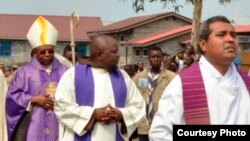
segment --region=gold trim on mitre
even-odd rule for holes
[[[55,46],[57,41],[58,33],[57,29],[51,24],[48,20],[41,16],[39,16],[35,21],[30,28],[28,33],[27,34],[27,38],[29,41],[33,49],[34,48],[39,47],[39,46],[44,45],[51,45]]]

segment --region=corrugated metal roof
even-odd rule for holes
[[[239,25],[235,26],[235,29],[237,33],[250,32],[250,25]]]
[[[39,15],[25,15],[5,14],[0,14],[0,39],[26,39],[26,35],[30,27],[35,20]],[[103,27],[101,19],[98,17],[80,17],[80,21],[78,26],[75,31],[75,40],[78,41],[89,41],[89,37],[87,35],[87,31],[95,30],[100,28]],[[42,16],[49,20],[57,29],[59,33],[58,40],[61,41],[70,41],[70,34],[69,23],[70,17],[68,16],[52,16],[40,15]]]
[[[167,30],[156,33],[150,34],[152,35],[145,36],[138,38],[123,42],[123,44],[132,45],[139,45],[148,44],[149,42],[153,42],[160,39],[165,38],[167,38],[183,32],[190,31],[191,33],[192,25],[185,25],[187,26],[183,26],[175,28],[171,30]],[[250,32],[250,25],[236,25],[238,26],[234,26],[237,33],[243,33]],[[186,40],[181,43],[185,43],[190,42],[190,39]]]
[[[183,26],[175,28],[171,30],[168,29],[168,30],[163,31],[156,33],[146,36],[140,38],[134,39],[127,41],[123,42],[123,44],[129,44],[140,45],[147,44],[147,43],[162,39],[164,38],[164,39],[175,35],[178,34],[183,33],[187,31],[191,31],[192,27],[192,25],[185,25],[187,26]]]
[[[188,18],[178,14],[174,12],[165,12],[163,13],[156,14],[150,15],[142,16],[127,18],[129,19],[122,20],[118,22],[105,26],[104,27],[97,30],[89,31],[92,32],[99,32],[103,33],[110,32],[118,32],[130,29],[144,24],[149,23],[156,20],[166,17],[173,16],[178,17],[190,23],[191,25],[192,21],[192,20]]]

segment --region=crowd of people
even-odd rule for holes
[[[131,141],[135,139],[142,141],[173,141],[173,125],[178,124],[250,124],[250,77],[237,69],[233,62],[238,52],[238,44],[235,29],[227,18],[223,16],[214,16],[204,21],[199,29],[198,44],[201,55],[195,54],[193,46],[189,45],[184,49],[179,49],[175,55],[164,53],[160,47],[153,46],[148,49],[148,66],[144,66],[144,62],[138,59],[137,64],[118,67],[119,57],[119,45],[114,37],[107,35],[97,35],[91,39],[90,48],[90,58],[80,60],[76,49],[76,65],[72,64],[71,46],[66,46],[62,55],[55,54],[55,50],[58,33],[56,28],[45,17],[39,16],[31,26],[27,34],[27,38],[31,45],[32,49],[31,55],[32,59],[26,64],[17,70],[0,64],[0,98],[1,102],[0,113],[1,117],[0,136],[0,141],[102,141]]]
[[[198,53],[195,53],[194,48],[192,45],[188,44],[184,49],[180,49],[174,54],[170,54],[163,52],[162,53],[161,67],[169,70],[175,73],[178,73],[183,70],[189,67],[194,63],[198,62],[199,58],[199,57]],[[144,70],[144,63],[142,60],[138,60],[137,63],[138,64],[127,64],[127,65],[120,67],[123,69],[132,77],[138,72]],[[149,64],[149,68],[151,66],[150,62]],[[147,66],[146,68],[148,68]]]

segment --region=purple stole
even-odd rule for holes
[[[198,63],[195,63],[189,68],[185,70],[179,74],[182,82],[183,94],[183,99],[184,113],[185,123],[188,124],[210,124],[210,121],[208,107],[206,93],[204,85],[204,82],[201,73],[200,68]],[[246,74],[238,70],[238,71],[246,85],[249,92],[250,92],[250,77]]]
[[[49,141],[58,140],[59,130],[59,124],[56,116],[54,112],[55,111],[50,111],[44,110],[44,129],[50,129],[49,134],[45,135],[45,141]],[[49,82],[49,78],[48,74],[41,71],[40,72],[41,84],[43,84],[43,85]],[[50,77],[51,81],[50,79],[51,82],[56,82],[58,85],[59,79],[60,81],[60,76],[58,72],[53,72],[53,70]]]
[[[94,83],[93,76],[91,68],[91,66],[87,65],[76,65],[75,70],[75,83],[76,101],[79,105],[92,106],[93,108],[94,102]],[[120,108],[125,106],[125,103],[127,95],[127,91],[125,81],[121,72],[117,69],[109,73],[110,75],[115,101],[115,106]],[[91,131],[88,131],[87,133],[82,136],[79,136],[75,134],[75,138],[74,141],[91,141]],[[123,140],[119,132],[118,126],[117,125],[116,132],[116,141],[123,141]]]
[[[250,95],[250,78],[246,73],[241,71],[241,70],[238,69],[238,71],[242,78],[248,90],[248,91]]]

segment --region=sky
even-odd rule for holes
[[[75,11],[81,16],[100,17],[104,23],[110,23],[129,18],[138,16],[174,11],[171,5],[164,8],[160,2],[152,3],[147,2],[145,5],[145,10],[138,13],[135,12],[132,7],[132,0],[0,0],[0,14],[17,14],[40,15],[55,15],[70,16],[73,11]],[[226,16],[229,20],[233,20],[236,25],[250,25],[250,12],[249,10],[250,0],[235,0],[229,4],[225,6],[218,4],[217,0],[204,0],[203,6],[202,17],[202,21],[212,16],[217,15],[222,15]],[[192,18],[193,6],[190,4],[185,4],[185,0],[177,0],[183,6],[178,13],[189,18]]]

